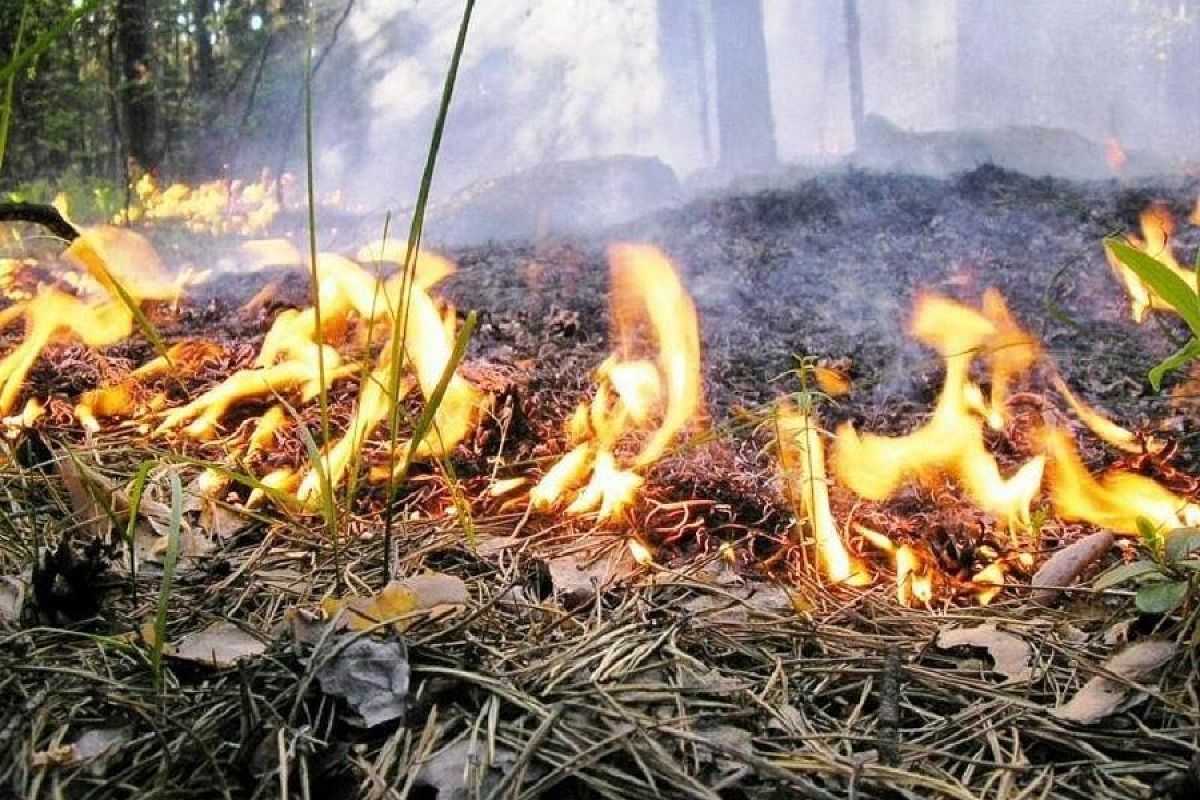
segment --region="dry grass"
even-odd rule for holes
[[[399,575],[433,568],[465,579],[473,602],[450,615],[417,618],[405,634],[412,669],[410,708],[404,723],[366,732],[351,726],[338,702],[322,695],[287,619],[292,608],[311,607],[336,584],[329,549],[297,522],[271,515],[224,543],[216,554],[177,574],[166,626],[170,639],[226,618],[270,641],[267,654],[220,673],[168,662],[163,692],[156,691],[145,648],[132,633],[153,617],[159,576],[150,568],[139,572],[136,600],[127,575],[111,581],[102,613],[80,623],[27,616],[22,627],[2,629],[0,660],[0,786],[19,797],[433,797],[422,765],[465,744],[476,796],[496,798],[738,798],[742,797],[1083,798],[1160,797],[1192,770],[1200,731],[1196,649],[1189,639],[1159,681],[1135,695],[1138,701],[1097,727],[1061,723],[1048,712],[1087,680],[1113,649],[1102,633],[1131,615],[1128,603],[1082,596],[1062,611],[1036,608],[1015,591],[990,608],[899,609],[885,586],[863,593],[827,589],[802,578],[788,589],[806,610],[798,614],[781,591],[694,554],[662,555],[663,565],[635,571],[592,602],[572,605],[553,595],[544,562],[574,548],[581,559],[624,547],[621,537],[544,532],[509,541],[519,517],[479,518],[480,550],[472,552],[450,518],[408,523],[398,534],[392,569]],[[59,478],[33,469],[4,475],[3,570],[8,575],[30,565],[35,540],[53,541],[72,526]],[[935,648],[939,629],[994,621],[1035,646],[1035,678],[1027,684],[1004,686],[984,655]],[[379,516],[359,514],[345,534],[342,579],[350,588],[368,592],[382,577]],[[95,774],[87,765],[34,766],[37,757],[92,729],[130,726],[131,735]],[[1195,619],[1161,625],[1155,636],[1186,637],[1198,629]]]

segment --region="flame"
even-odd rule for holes
[[[1053,381],[1054,387],[1066,400],[1076,415],[1097,437],[1120,450],[1138,455],[1144,452],[1157,453],[1165,449],[1166,443],[1153,437],[1140,436],[1114,422],[1096,410],[1087,405],[1074,394],[1059,376],[1054,376]]]
[[[778,451],[786,488],[794,507],[803,512],[816,544],[818,562],[825,577],[835,583],[859,586],[869,583],[869,576],[861,564],[850,553],[840,535],[830,508],[823,444],[811,414],[783,405],[776,417]]]
[[[915,548],[906,544],[897,546],[885,535],[860,525],[856,529],[868,542],[892,558],[896,575],[896,598],[900,604],[909,607],[919,604],[927,606],[932,602],[934,595],[934,579],[937,574],[936,569],[920,556]]]
[[[637,538],[631,538],[627,540],[627,547],[629,552],[635,563],[643,567],[652,565],[654,561],[653,551],[647,545]]]
[[[1152,479],[1122,470],[1113,470],[1095,480],[1086,469],[1070,435],[1058,429],[1048,429],[1041,432],[1039,437],[1049,459],[1050,498],[1056,514],[1062,519],[1084,521],[1124,534],[1135,535],[1139,533],[1139,518],[1149,522],[1152,527],[1169,529],[1200,525],[1200,507],[1178,496]]]
[[[540,510],[565,504],[568,514],[596,513],[601,520],[615,519],[631,504],[644,480],[638,472],[658,460],[680,431],[701,409],[699,334],[695,309],[670,261],[658,250],[648,245],[620,244],[609,247],[615,350],[596,370],[597,389],[590,402],[581,404],[566,427],[576,446],[551,467],[530,493],[531,506]],[[626,441],[636,433],[646,437],[633,455],[621,458]],[[647,356],[644,351],[652,340],[654,352]]]
[[[1105,159],[1110,172],[1115,176],[1121,173],[1127,161],[1127,155],[1120,143],[1114,136],[1107,136],[1105,142]]]
[[[1142,237],[1127,233],[1126,239],[1131,246],[1156,259],[1172,271],[1189,287],[1196,288],[1196,276],[1193,271],[1183,268],[1175,257],[1170,241],[1175,231],[1175,222],[1168,208],[1160,203],[1154,203],[1141,212],[1139,219]],[[1124,286],[1130,298],[1132,319],[1138,323],[1142,323],[1150,310],[1172,311],[1172,306],[1160,297],[1130,269],[1106,249],[1106,254],[1111,267]]]
[[[257,181],[229,180],[216,180],[193,186],[175,182],[163,189],[151,173],[144,174],[133,184],[137,205],[114,215],[113,224],[125,224],[138,221],[179,221],[191,231],[217,235],[231,233],[249,234],[262,233],[282,211],[294,179],[288,172],[276,181],[268,170],[263,170]]]
[[[0,313],[0,329],[24,318],[25,337],[0,363],[0,415],[9,413],[14,406],[30,369],[44,348],[53,341],[69,337],[77,338],[89,347],[105,347],[121,341],[132,333],[133,314],[128,304],[148,300],[170,298],[175,291],[150,243],[136,233],[112,228],[99,227],[84,231],[64,252],[65,258],[85,271],[100,291],[98,299],[78,297],[51,286],[42,286],[31,300],[11,306]]]
[[[315,307],[300,310],[288,309],[279,314],[266,334],[253,368],[241,370],[193,401],[164,415],[159,433],[181,427],[186,435],[204,440],[215,436],[220,421],[231,407],[247,400],[298,393],[303,401],[312,399],[338,379],[362,371],[362,366],[345,362],[337,348],[355,338],[354,322],[370,327],[371,339],[386,342],[367,375],[345,436],[326,449],[320,470],[314,465],[302,474],[276,478],[276,488],[293,489],[303,504],[317,500],[325,477],[331,486],[339,485],[351,461],[391,408],[392,387],[402,399],[416,385],[428,401],[433,395],[452,360],[454,327],[452,310],[443,318],[427,289],[453,271],[453,264],[432,253],[419,253],[411,276],[399,275],[384,281],[370,274],[362,265],[334,253],[321,253],[316,263],[320,318]],[[460,375],[452,373],[434,416],[430,432],[418,445],[400,444],[397,453],[422,458],[446,453],[465,437],[477,420],[483,396]],[[251,450],[264,448],[284,423],[282,410],[271,410],[259,424],[250,440]],[[411,376],[393,367],[391,330],[398,324],[403,329],[398,338]]]
[[[939,351],[945,361],[946,373],[943,389],[928,423],[907,436],[893,437],[857,433],[848,422],[838,428],[834,450],[834,470],[840,482],[867,500],[884,501],[892,495],[907,482],[928,482],[943,474],[956,479],[979,507],[1004,519],[1012,526],[1028,526],[1031,505],[1039,490],[1045,461],[1041,455],[1033,457],[1008,478],[1002,476],[996,460],[986,449],[981,416],[1001,426],[1006,415],[1004,404],[1010,380],[1037,357],[1038,346],[1016,326],[998,293],[988,293],[982,314],[938,295],[925,294],[918,298],[911,329],[916,338]],[[981,389],[968,378],[971,364],[979,350],[984,349],[992,366],[992,396],[985,399]]]

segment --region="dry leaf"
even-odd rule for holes
[[[90,772],[97,777],[103,775],[107,758],[132,738],[132,728],[127,727],[94,729],[83,732],[73,743],[34,753],[31,757],[31,765],[36,767],[53,765],[67,766],[91,761]]]
[[[796,599],[784,588],[770,584],[756,582],[741,586],[731,586],[721,593],[704,593],[696,595],[685,602],[683,608],[691,615],[704,616],[710,620],[728,622],[743,622],[752,617],[763,618],[777,618],[781,616],[792,616],[797,613]]]
[[[1104,663],[1101,670],[1116,677],[1111,678],[1104,674],[1094,676],[1065,704],[1053,710],[1052,714],[1060,719],[1084,725],[1096,724],[1118,710],[1130,689],[1126,682],[1136,682],[1168,662],[1176,653],[1176,646],[1172,642],[1158,641],[1143,641],[1126,648]]]
[[[414,781],[415,788],[433,790],[439,800],[469,800],[473,798],[491,796],[507,774],[511,772],[517,762],[517,753],[502,746],[488,748],[481,743],[465,739],[459,739],[435,753],[423,763]],[[534,763],[527,765],[523,783],[535,782],[545,775],[545,769]]]
[[[229,622],[218,621],[200,631],[183,636],[176,642],[165,647],[163,653],[173,658],[222,669],[233,667],[239,660],[260,655],[266,650],[266,645],[261,640]]]
[[[369,631],[389,622],[398,630],[406,628],[409,621],[407,617],[417,611],[440,611],[454,606],[465,605],[470,599],[465,583],[459,578],[441,573],[429,572],[388,583],[375,597],[326,598],[321,605],[329,619],[354,631]]]
[[[1016,635],[1001,631],[991,624],[985,624],[971,628],[961,628],[945,629],[939,632],[936,643],[939,648],[946,649],[963,646],[982,648],[986,649],[994,662],[994,671],[1005,677],[1004,684],[1030,681],[1033,673],[1031,665],[1033,651],[1029,644]]]
[[[466,605],[470,599],[466,585],[460,578],[442,573],[428,572],[404,578],[401,582],[402,586],[415,594],[418,599],[418,608],[423,610],[451,606]]]
[[[112,498],[114,486],[110,481],[69,454],[63,454],[57,461],[58,471],[67,490],[72,511],[81,527],[92,538],[108,541],[112,530],[112,518],[115,510]]]
[[[1059,588],[1071,585],[1090,566],[1107,552],[1115,540],[1114,535],[1106,530],[1092,534],[1060,550],[1048,559],[1032,578],[1031,584],[1035,590],[1033,594],[1034,601],[1043,605],[1052,604],[1060,594]]]
[[[18,624],[22,613],[26,591],[25,586],[25,581],[15,576],[0,576],[0,625]]]
[[[329,659],[322,656],[327,650],[323,648],[314,655],[312,662],[319,665],[314,673],[324,693],[345,699],[367,728],[404,716],[410,680],[410,670],[405,646],[397,640],[382,641],[375,638],[346,633],[326,645],[333,654]]]
[[[565,604],[578,605],[594,599],[597,593],[640,573],[640,568],[625,547],[612,549],[609,554],[583,563],[579,556],[572,555],[551,559],[547,563],[555,593]]]

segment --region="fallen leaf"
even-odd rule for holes
[[[439,800],[471,800],[475,797],[489,797],[517,763],[517,753],[501,746],[494,747],[490,762],[487,748],[480,742],[473,743],[467,739],[459,739],[430,756],[422,765],[414,781],[414,787],[433,790]],[[526,772],[526,781],[534,781],[544,774],[544,770],[531,765]]]
[[[212,624],[198,632],[187,634],[174,643],[164,646],[164,655],[177,659],[220,669],[233,667],[239,660],[260,655],[266,650],[266,643],[229,622],[221,621]]]
[[[459,578],[444,573],[428,572],[405,578],[400,582],[402,586],[416,595],[419,609],[434,609],[449,606],[466,605],[470,599],[466,584]]]
[[[57,461],[58,472],[67,490],[71,510],[80,526],[92,538],[108,541],[112,532],[114,509],[112,500],[115,484],[68,453],[64,453]]]
[[[330,620],[353,631],[369,631],[389,623],[401,632],[411,621],[408,617],[416,611],[440,611],[467,604],[470,598],[465,583],[459,578],[441,573],[429,572],[390,582],[377,595],[342,598],[328,597],[320,604]]]
[[[406,648],[402,642],[394,639],[385,640],[345,632],[314,654],[312,662],[318,664],[315,674],[323,693],[344,699],[359,717],[365,727],[370,728],[401,717],[405,712],[410,682],[410,670]],[[323,658],[325,652],[333,652],[332,656]]]
[[[697,750],[697,757],[699,761],[713,764],[722,775],[733,772],[743,766],[744,762],[738,759],[737,754],[753,755],[754,750],[752,734],[749,730],[728,725],[720,725],[709,728],[701,729],[695,731],[703,737],[703,742]]]
[[[91,762],[89,770],[93,776],[99,777],[104,773],[107,760],[122,745],[132,739],[132,728],[126,727],[93,729],[84,732],[73,743],[34,753],[31,757],[31,766],[66,766]]]
[[[21,618],[26,591],[26,582],[16,576],[0,576],[0,625],[18,624]]]
[[[1034,601],[1042,605],[1049,605],[1056,601],[1061,593],[1060,589],[1074,583],[1084,571],[1108,551],[1115,540],[1114,534],[1107,531],[1100,531],[1092,534],[1060,550],[1050,557],[1032,577],[1031,584],[1034,588],[1033,597]]]
[[[798,612],[795,598],[784,588],[770,584],[756,582],[740,586],[729,587],[719,593],[701,593],[687,600],[682,607],[691,615],[702,616],[714,621],[729,622],[742,622],[752,618],[777,618],[781,616],[792,616]]]
[[[944,629],[938,633],[936,643],[939,648],[946,649],[963,646],[986,649],[994,662],[994,671],[1005,677],[1005,684],[1026,682],[1032,678],[1033,672],[1031,666],[1033,651],[1029,644],[1016,635],[1001,631],[991,624],[985,624],[970,628],[958,628]]]
[[[547,564],[555,594],[567,605],[579,605],[591,601],[599,592],[640,573],[640,568],[625,546],[611,550],[609,554],[586,561],[575,555],[564,556],[549,560]]]
[[[1176,647],[1174,643],[1162,641],[1142,641],[1126,648],[1106,661],[1101,667],[1102,673],[1093,677],[1066,703],[1050,712],[1057,718],[1083,725],[1096,724],[1118,710],[1131,688],[1126,683],[1140,680],[1168,662],[1175,655]]]

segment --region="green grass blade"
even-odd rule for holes
[[[142,462],[133,478],[130,489],[128,518],[123,537],[129,552],[130,573],[132,600],[137,604],[137,560],[135,546],[135,537],[136,525],[146,482],[155,462],[147,461]]]
[[[3,167],[14,102],[16,71],[9,71],[4,84],[4,94],[0,104],[0,175]],[[26,26],[32,4],[31,0],[26,0],[23,4],[17,32],[12,51],[12,60],[15,61],[20,58]]]
[[[1190,286],[1176,273],[1158,260],[1118,239],[1110,237],[1104,243],[1109,252],[1138,276],[1156,294],[1173,308],[1188,325],[1194,336],[1200,337],[1200,299],[1195,288]]]
[[[403,362],[405,350],[402,338],[407,327],[408,305],[408,289],[414,274],[422,235],[424,218],[441,143],[473,11],[475,0],[466,0],[450,63],[446,76],[410,225],[401,291],[403,310],[397,312],[398,321],[393,328],[391,373],[389,383],[391,395],[391,409],[388,422],[389,444],[388,451],[394,453],[399,439],[399,424],[400,418],[398,398],[400,368]],[[394,469],[387,481],[383,537],[385,550],[389,553],[394,519],[393,502],[397,485]],[[385,555],[383,581],[388,581],[390,555]],[[408,468],[407,459],[401,470],[406,473]],[[427,405],[436,408],[431,399]]]

